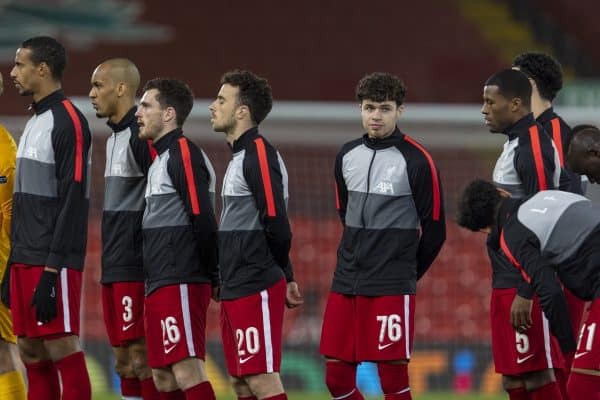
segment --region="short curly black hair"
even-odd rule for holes
[[[189,86],[184,82],[179,80],[166,78],[154,78],[146,83],[143,89],[144,92],[152,89],[156,89],[159,92],[156,99],[163,109],[167,107],[173,107],[176,112],[176,122],[178,127],[182,127],[185,121],[189,115],[193,107],[194,99],[193,93]]]
[[[65,49],[62,44],[52,37],[46,36],[37,36],[26,40],[21,44],[21,48],[26,48],[30,50],[30,56],[32,61],[36,66],[43,62],[48,66],[55,81],[61,81],[67,62],[67,58]]]
[[[376,72],[364,76],[358,83],[356,89],[356,97],[358,101],[362,103],[363,100],[369,100],[377,102],[394,101],[398,107],[403,104],[406,94],[406,88],[401,79],[394,75],[388,73]]]
[[[494,226],[496,221],[496,214],[502,198],[495,185],[488,181],[477,179],[468,184],[461,196],[458,203],[457,218],[457,222],[460,226],[476,232],[488,227]]]
[[[553,101],[557,94],[562,89],[563,83],[563,77],[562,68],[559,62],[551,56],[540,52],[527,52],[517,56],[513,61],[513,66],[517,67],[529,77],[535,81],[537,87],[541,97],[549,101]]]
[[[240,105],[244,105],[249,108],[251,117],[253,122],[258,125],[264,120],[271,110],[273,102],[272,94],[272,90],[267,80],[249,71],[241,70],[234,70],[225,73],[221,79],[221,84],[228,84],[239,89],[239,96],[238,100]]]

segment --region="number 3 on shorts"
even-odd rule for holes
[[[402,337],[401,317],[396,314],[391,314],[389,315],[379,315],[376,317],[377,321],[382,325],[380,327],[379,342],[382,343],[385,341],[386,332],[388,337],[390,341],[395,342],[399,341]]]

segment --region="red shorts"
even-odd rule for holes
[[[516,294],[517,288],[510,288],[506,289],[493,289],[490,309],[491,317],[492,349],[496,372],[505,375],[515,375],[552,368],[564,368],[564,360],[557,341],[555,337],[551,335],[548,322],[542,312],[537,296],[533,296],[533,301],[531,314],[532,318],[532,327],[523,333],[516,332],[510,322],[511,306]]]
[[[238,377],[255,374],[279,372],[281,361],[282,329],[286,295],[286,283],[284,279],[259,293],[232,300],[221,301],[221,328],[224,353],[229,374]]]
[[[62,268],[59,272],[57,283],[57,317],[48,323],[43,324],[38,322],[36,318],[36,309],[31,306],[33,295],[42,274],[44,266],[35,266],[16,263],[11,265],[10,298],[14,332],[16,336],[33,338],[69,334],[79,335],[80,308],[82,272],[69,268]]]
[[[201,359],[205,359],[205,338],[206,314],[211,296],[211,286],[207,284],[180,284],[161,287],[146,297],[144,308],[144,318],[148,363],[151,368],[164,368],[187,358],[193,357]]]
[[[600,299],[595,299],[591,304],[587,318],[583,324],[579,333],[577,350],[574,356],[572,368],[600,370]]]
[[[144,337],[144,322],[143,318],[144,300],[144,293],[145,287],[144,282],[116,282],[102,285],[102,293],[103,313],[105,325],[111,345],[115,347],[126,345],[128,342],[139,339]]]
[[[414,323],[415,295],[395,295],[372,297],[347,295],[330,292],[324,316],[320,347],[320,352],[324,356],[349,362],[374,361],[384,361],[410,359],[414,333]]]

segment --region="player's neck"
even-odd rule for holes
[[[534,97],[532,95],[532,111],[536,119],[545,111],[551,107],[552,107],[552,102],[541,98],[540,96]]]
[[[58,90],[62,88],[62,87],[60,82],[49,81],[41,84],[39,89],[32,95],[32,99],[34,103],[36,103]]]
[[[232,130],[226,133],[226,139],[230,146],[233,146],[233,143],[237,140],[246,132],[250,129],[256,126],[246,121],[239,121],[235,125]]]
[[[120,104],[117,108],[117,112],[109,117],[109,121],[113,124],[117,124],[123,120],[123,119],[127,114],[135,105],[136,104],[132,101],[124,104]]]

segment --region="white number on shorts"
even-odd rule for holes
[[[581,341],[582,341],[586,328],[588,332],[585,349],[587,351],[591,351],[595,334],[596,327],[596,323],[592,323],[588,325],[584,324],[583,323],[580,333],[578,342],[577,349],[580,350]]]
[[[236,329],[236,336],[238,344],[238,355],[242,356],[246,355],[246,352],[250,354],[257,354],[260,348],[259,335],[258,329],[255,327],[248,327],[245,332],[241,329]],[[243,345],[245,340],[245,346]]]
[[[133,302],[131,297],[129,296],[123,296],[122,300],[122,304],[124,307],[124,311],[122,315],[123,317],[124,322],[129,322],[131,321],[133,316],[132,313],[132,304]]]
[[[381,324],[379,339],[380,344],[384,342],[385,336],[387,330],[387,335],[392,342],[396,342],[401,339],[402,335],[401,317],[396,314],[391,314],[389,315],[378,315],[376,318]]]
[[[163,336],[163,342],[165,346],[167,346],[172,343],[173,344],[178,343],[181,337],[180,332],[177,326],[177,320],[172,316],[170,316],[165,319],[161,321],[162,330]]]
[[[519,353],[523,354],[528,352],[530,347],[528,336],[525,334],[517,332],[515,332],[516,336],[516,348]]]

